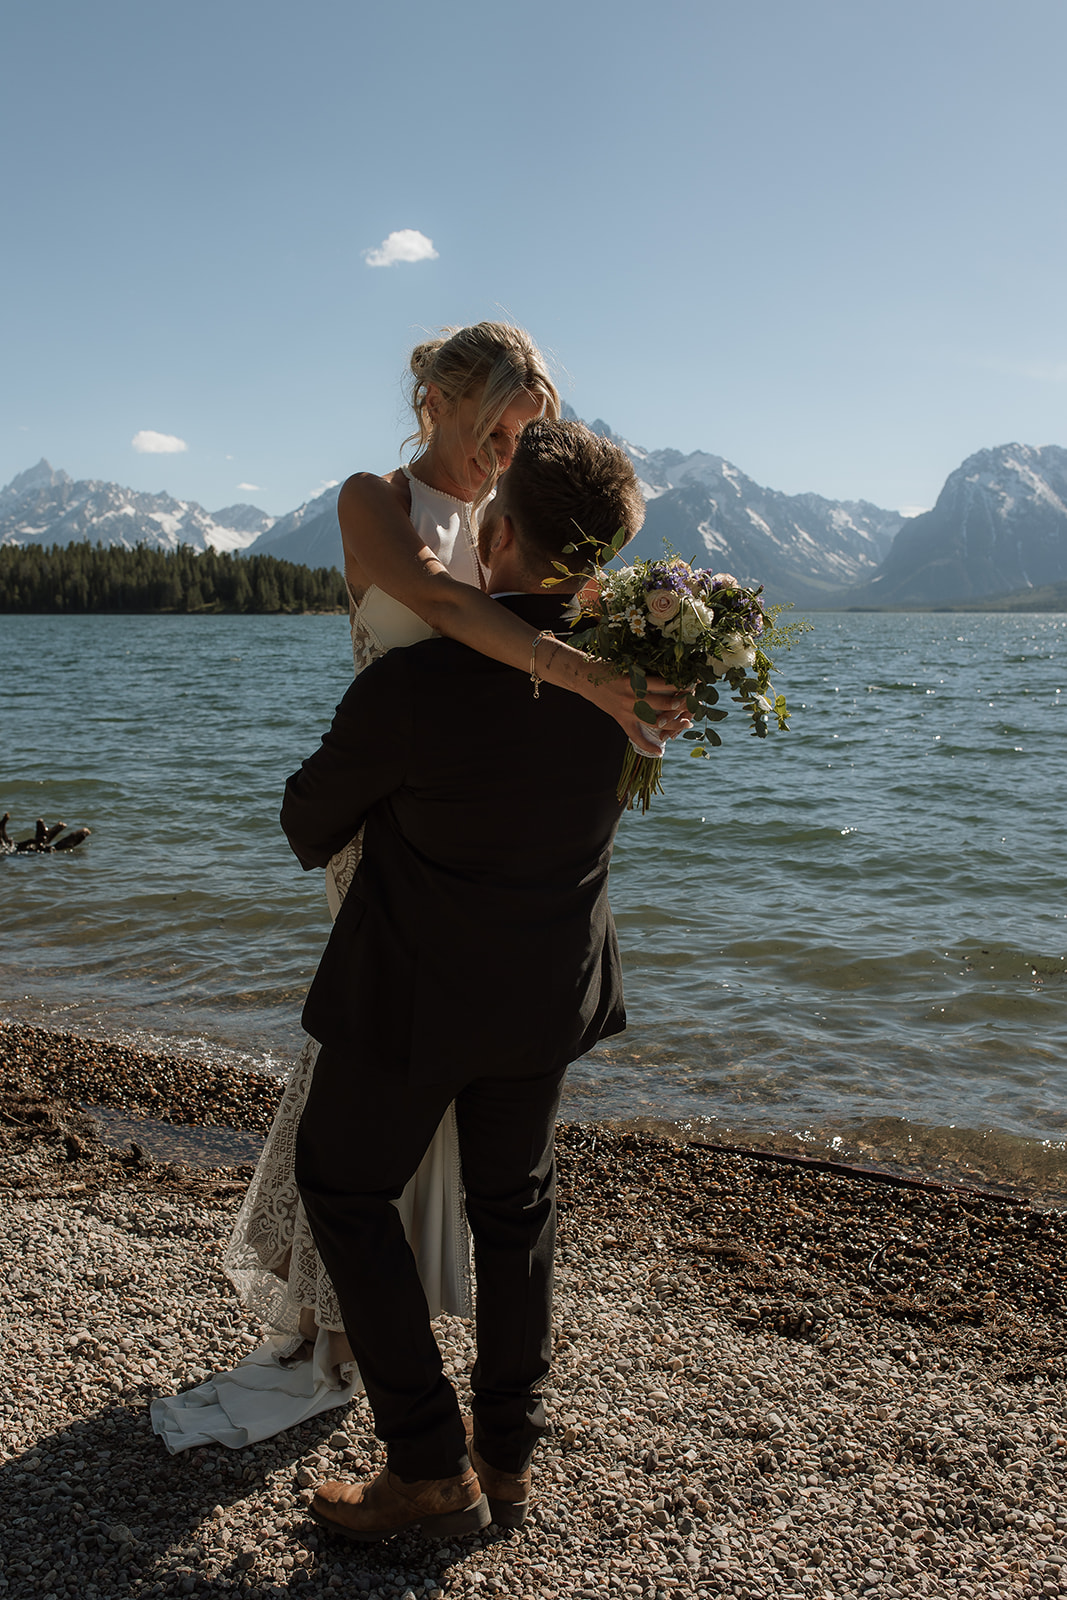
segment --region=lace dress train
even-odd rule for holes
[[[231,1373],[217,1375],[189,1392],[152,1401],[152,1424],[172,1452],[213,1441],[236,1447],[273,1435],[318,1412],[344,1403],[362,1387],[346,1336],[336,1294],[316,1250],[295,1180],[295,1144],[319,1048],[309,1037],[296,1060],[223,1257],[223,1267],[244,1305],[270,1333],[267,1340]],[[465,1216],[455,1110],[449,1107],[416,1173],[396,1202],[417,1264],[431,1314],[472,1315],[471,1244]],[[409,473],[413,524],[453,574],[465,581],[479,581],[470,507],[424,485]],[[352,619],[353,665],[357,674],[389,648],[411,644],[431,634],[418,617],[374,587],[363,598]],[[334,918],[353,879],[361,854],[361,834],[331,861],[326,873],[327,900]]]

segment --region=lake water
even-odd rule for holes
[[[1067,616],[828,614],[781,660],[780,683],[796,713],[788,735],[751,740],[740,717],[723,724],[724,746],[704,763],[675,748],[653,811],[624,817],[611,877],[625,967],[630,1029],[574,1067],[563,1114],[584,1119],[665,1119],[706,1137],[894,1164],[912,1172],[1021,1185],[1062,1204],[1067,1188]],[[179,1049],[224,1051],[280,1073],[299,1039],[298,1010],[328,930],[320,876],[301,873],[276,824],[283,780],[315,746],[348,680],[347,620],[341,617],[0,617],[0,806],[21,838],[38,816],[93,828],[91,839],[70,856],[0,858],[0,1015]]]

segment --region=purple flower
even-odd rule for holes
[[[646,592],[667,589],[680,593],[687,593],[690,589],[688,574],[684,569],[680,569],[672,563],[658,562],[650,564],[644,586]]]

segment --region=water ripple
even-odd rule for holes
[[[1055,1188],[1063,1176],[1067,1072],[1067,819],[1065,815],[1067,618],[826,615],[783,661],[782,686],[798,711],[791,734],[758,744],[734,728],[710,763],[671,757],[667,795],[648,816],[624,818],[612,876],[631,1022],[626,1035],[595,1050],[571,1075],[570,1115],[672,1119],[746,1140],[788,1140],[942,1169],[946,1161]],[[154,1038],[172,1048],[191,1037],[275,1070],[299,1039],[298,1010],[328,930],[319,879],[300,872],[276,826],[283,780],[315,744],[346,684],[344,618],[7,617],[0,633],[5,692],[1,807],[27,832],[38,814],[94,829],[74,855],[1,859],[0,1009],[11,1017]]]

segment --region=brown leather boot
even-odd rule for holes
[[[530,1466],[518,1474],[501,1471],[485,1462],[470,1442],[468,1448],[469,1458],[487,1499],[492,1520],[501,1527],[512,1528],[521,1526],[525,1522],[528,1509],[532,1475]]]
[[[454,1478],[405,1482],[385,1468],[372,1482],[358,1485],[327,1481],[316,1492],[309,1509],[316,1519],[349,1539],[367,1542],[377,1541],[408,1528],[417,1528],[421,1536],[426,1538],[475,1532],[489,1523],[492,1514],[473,1468]]]

